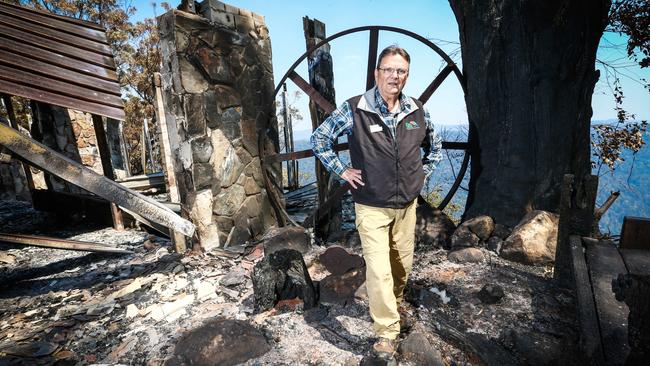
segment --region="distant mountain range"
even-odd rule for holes
[[[612,173],[604,166],[598,173],[595,169],[592,174],[599,174],[599,187],[597,199],[597,206],[601,205],[613,191],[620,191],[620,197],[601,219],[600,228],[602,232],[616,235],[620,234],[624,216],[650,217],[650,137],[647,132],[644,137],[646,144],[635,156],[626,151],[623,155],[624,160]],[[453,181],[454,174],[458,171],[459,163],[454,161],[462,159],[462,152],[453,152],[450,159],[444,158],[438,167],[435,179],[429,183],[429,187],[440,187],[442,194],[446,194]],[[300,167],[301,175],[301,185],[307,184],[314,181],[314,158],[300,159]],[[459,139],[464,140],[463,135],[466,127],[455,125],[444,125],[444,139],[450,141]],[[293,131],[296,150],[310,149],[309,138],[311,131],[307,130]],[[456,194],[451,202],[463,208],[466,198],[466,192],[461,188]],[[614,124],[616,120],[605,120],[593,121],[592,124]],[[349,158],[346,152],[341,155],[346,162]],[[467,179],[465,179],[460,187],[467,187]]]

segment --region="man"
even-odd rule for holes
[[[395,341],[400,332],[400,316],[398,310],[403,298],[403,291],[412,267],[416,216],[416,202],[425,180],[441,157],[440,150],[441,143],[428,114],[419,101],[402,94],[409,73],[410,57],[405,50],[397,46],[389,46],[380,53],[374,74],[377,85],[364,94],[347,100],[316,129],[311,137],[312,149],[327,169],[350,183],[355,204],[356,224],[361,238],[363,255],[366,262],[366,282],[374,331],[379,339],[372,348],[378,357],[392,357],[395,351]],[[340,134],[347,134],[350,150],[351,166],[343,165],[332,148],[334,142]],[[428,140],[423,160],[420,147],[424,140]]]

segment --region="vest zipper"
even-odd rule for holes
[[[395,164],[396,168],[395,173],[395,195],[394,206],[396,207],[398,206],[399,194],[399,149],[397,141],[398,126],[396,124],[395,132],[395,136],[393,136],[393,144],[395,155]]]

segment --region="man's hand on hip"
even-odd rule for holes
[[[342,174],[341,177],[349,183],[355,190],[357,187],[356,183],[357,184],[361,186],[365,185],[363,181],[362,180],[362,171],[358,169],[351,168],[347,168]]]

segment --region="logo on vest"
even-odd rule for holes
[[[406,123],[406,128],[407,130],[418,129],[420,128],[416,121],[409,121],[407,122]]]

